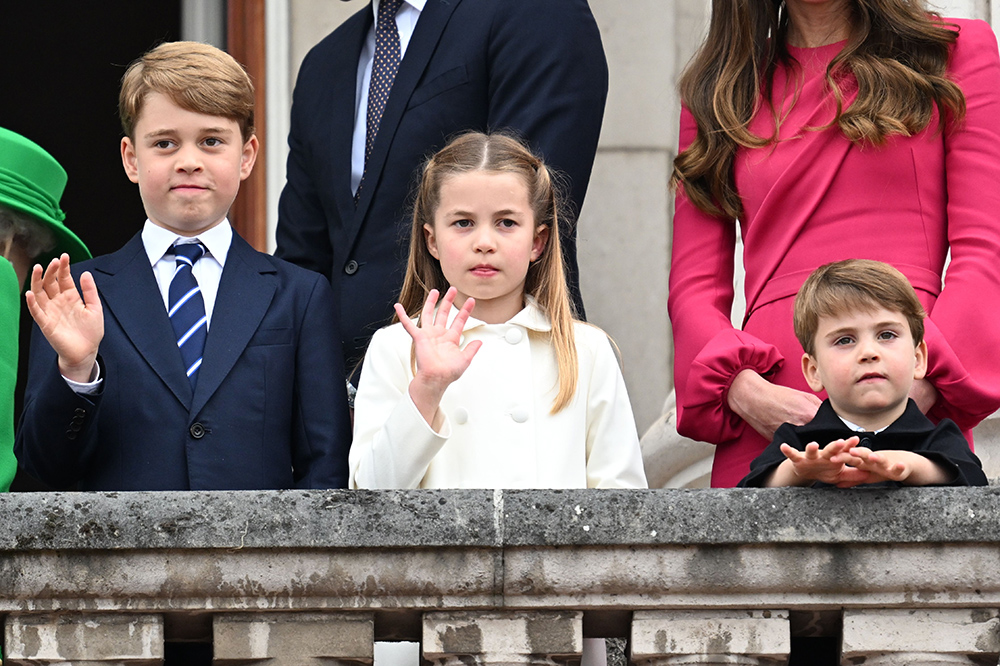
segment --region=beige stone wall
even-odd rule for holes
[[[601,30],[610,70],[609,97],[594,174],[580,221],[578,245],[582,287],[590,319],[613,335],[623,354],[624,372],[640,433],[644,432],[662,412],[665,399],[672,388],[672,343],[666,309],[672,203],[668,182],[676,150],[679,102],[676,90],[677,76],[699,43],[705,27],[709,4],[701,0],[635,0],[625,3],[614,0],[590,0]]]

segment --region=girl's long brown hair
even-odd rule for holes
[[[414,204],[408,265],[399,300],[408,315],[414,317],[419,314],[431,288],[443,293],[450,287],[437,260],[430,253],[425,240],[424,225],[433,226],[443,181],[454,175],[477,171],[511,173],[518,175],[526,183],[536,229],[549,228],[548,240],[539,258],[529,266],[525,282],[525,292],[534,298],[551,323],[551,340],[557,361],[559,389],[550,412],[555,413],[567,406],[576,392],[578,365],[573,326],[574,316],[565,279],[558,229],[561,214],[559,187],[553,174],[541,160],[514,137],[500,133],[467,132],[453,139],[425,163]]]
[[[786,48],[789,16],[782,0],[714,0],[708,36],[684,72],[679,85],[682,99],[696,120],[698,131],[693,143],[675,158],[671,186],[682,184],[689,200],[702,211],[735,219],[742,215],[742,204],[734,182],[734,161],[738,145],[754,149],[776,142],[776,135],[761,138],[749,132],[748,125],[763,102],[780,123],[772,101],[773,76],[778,63],[795,63]],[[965,98],[960,88],[946,77],[951,47],[958,36],[938,15],[925,9],[922,0],[851,0],[850,35],[846,45],[827,68],[826,79],[837,103],[835,119],[821,130],[836,125],[851,142],[881,145],[892,135],[909,136],[928,128],[936,107],[943,125],[946,117],[958,123],[965,115]],[[843,89],[848,74],[857,82],[857,96],[847,109],[843,108]]]

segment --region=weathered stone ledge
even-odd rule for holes
[[[15,493],[0,496],[0,553],[46,550],[193,549],[313,549],[574,546],[612,546],[796,544],[991,543],[1000,540],[1000,487],[980,488],[927,488],[888,490],[848,490],[777,489],[755,490],[485,490],[190,492],[125,493]]]
[[[545,643],[548,655],[576,654],[583,636],[631,636],[632,656],[654,663],[737,663],[713,661],[669,661],[693,654],[755,655],[750,663],[767,663],[787,653],[789,635],[842,636],[845,657],[905,652],[922,635],[956,637],[948,653],[996,660],[1000,643],[1000,488],[986,488],[825,491],[804,490],[514,491],[335,491],[11,494],[0,497],[0,613],[5,616],[7,645],[18,649],[10,664],[55,663],[41,658],[46,644],[61,646],[54,654],[105,655],[132,641],[140,663],[157,663],[165,641],[207,640],[237,663],[253,651],[279,654],[300,645],[315,657],[335,624],[355,638],[337,654],[365,661],[374,637],[423,638],[425,655],[470,654],[445,637],[481,633],[474,645],[495,659],[510,632],[524,636],[523,655]],[[740,648],[710,642],[724,636],[746,636]],[[866,644],[875,625],[895,634]],[[753,637],[771,636],[766,651]]]

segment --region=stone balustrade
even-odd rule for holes
[[[830,636],[844,665],[997,664],[1000,651],[1000,489],[986,488],[825,491],[806,490],[508,491],[335,491],[12,494],[0,497],[0,603],[6,664],[161,664],[166,646],[188,641],[211,643],[216,664],[370,664],[375,640],[420,639],[425,658],[443,666],[564,663],[578,660],[584,637],[626,637],[630,661],[639,664],[785,664],[799,636]]]

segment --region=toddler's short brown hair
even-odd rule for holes
[[[796,336],[807,354],[815,355],[815,339],[820,317],[840,315],[848,311],[867,310],[881,307],[891,311],[900,313],[906,318],[915,346],[923,340],[925,311],[909,281],[898,270],[883,262],[860,259],[850,259],[824,265],[815,270],[807,279],[800,289],[794,303],[794,328]]]

